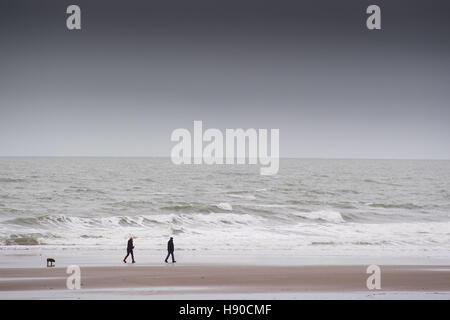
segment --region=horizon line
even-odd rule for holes
[[[90,155],[0,155],[0,158],[124,158],[122,159],[131,158],[165,158],[170,159],[170,156],[129,156],[95,155],[96,156]],[[311,160],[406,160],[429,161],[449,161],[450,158],[387,158],[353,157],[290,157],[279,157],[279,159],[288,159]],[[233,159],[237,159],[236,157]]]

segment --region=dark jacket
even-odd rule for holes
[[[173,252],[174,250],[174,244],[172,239],[168,241],[168,245],[167,248],[169,252]]]
[[[127,246],[127,250],[130,251],[134,249],[133,243],[133,239],[129,239],[128,242]]]

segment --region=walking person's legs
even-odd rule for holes
[[[167,264],[167,261],[171,253],[172,252],[168,252],[167,256],[166,256],[165,261]]]
[[[135,263],[134,255],[133,250],[130,251],[132,259],[132,263]]]
[[[130,253],[131,252],[127,251],[127,254],[123,260],[125,264],[126,263],[126,259],[127,259]]]
[[[174,256],[174,252],[171,252],[172,258],[172,263],[175,263],[176,262]]]

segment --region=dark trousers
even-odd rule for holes
[[[131,254],[132,260],[133,262],[134,260],[134,256],[132,248],[131,250],[127,250],[127,254],[124,259],[125,260],[127,259],[130,254]]]
[[[171,254],[172,257],[172,262],[175,262],[174,253],[173,251],[168,251],[168,254],[165,260],[167,262],[168,259]]]

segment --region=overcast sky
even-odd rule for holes
[[[280,156],[286,157],[361,158],[450,158],[450,1],[380,1],[220,0],[45,1],[1,0],[0,8],[0,156],[170,156],[172,130],[182,127],[192,130],[193,120],[202,120],[205,128],[280,128]],[[69,31],[66,27],[66,7],[77,3],[82,9],[82,31]],[[378,4],[382,11],[382,31],[369,31],[366,27],[366,9],[369,4]]]

